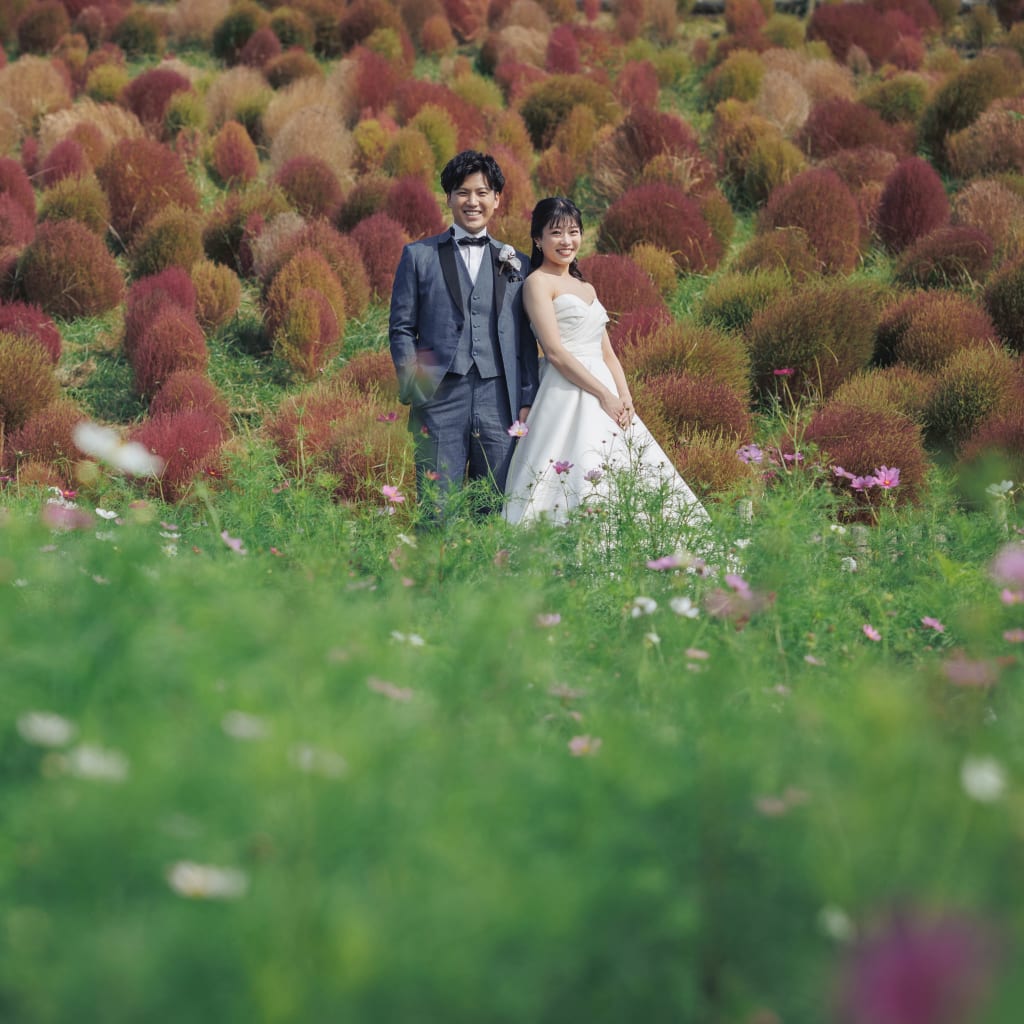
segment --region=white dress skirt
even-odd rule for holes
[[[562,525],[579,505],[614,500],[616,486],[621,484],[620,474],[628,473],[632,481],[663,492],[667,509],[696,526],[708,523],[708,514],[644,424],[636,417],[624,431],[603,411],[597,398],[565,378],[558,370],[542,361],[540,386],[528,419],[528,433],[518,441],[507,479],[504,518],[514,525],[543,519]],[[573,293],[561,293],[553,299],[561,339],[566,348],[594,376],[615,393],[615,384],[602,355],[602,343],[609,315],[597,299],[589,303]]]

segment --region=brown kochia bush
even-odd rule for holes
[[[22,206],[8,195],[0,195],[0,248],[20,249],[29,243],[34,236],[35,226],[32,218],[25,211]]]
[[[241,283],[237,275],[228,267],[206,259],[201,259],[192,264],[189,273],[196,293],[195,310],[197,319],[205,332],[212,332],[225,325],[238,311],[241,301]]]
[[[950,215],[949,202],[939,174],[927,161],[915,156],[902,160],[886,179],[876,215],[878,235],[891,252],[901,252],[918,239],[948,222]]]
[[[722,244],[713,234],[701,211],[698,201],[667,184],[653,183],[632,187],[608,208],[600,228],[597,245],[600,252],[628,252],[635,244],[646,242],[657,245],[672,253],[681,273],[704,273],[716,268],[723,254]]]
[[[781,393],[794,399],[804,397],[827,398],[841,382],[867,365],[874,351],[878,298],[876,288],[870,284],[831,280],[806,284],[791,292],[781,294],[755,315],[744,332],[750,352],[755,387],[763,399]],[[775,371],[792,371],[780,376]]]
[[[35,238],[24,251],[19,266],[21,289],[28,302],[37,305],[50,315],[66,319],[102,314],[114,308],[121,302],[124,292],[124,278],[114,259],[100,238],[77,220],[47,221],[40,225]]]
[[[619,358],[627,375],[638,380],[684,371],[691,376],[707,377],[727,385],[737,394],[750,397],[750,358],[742,338],[737,334],[707,326],[701,326],[685,321],[671,321],[621,347]]]
[[[1024,353],[1024,258],[1002,268],[991,277],[986,286],[984,293],[984,304],[1001,338],[1013,350],[1019,353]]]
[[[1024,401],[1003,413],[992,416],[982,421],[963,445],[957,465],[961,472],[977,466],[986,466],[994,462],[998,463],[998,472],[1016,481],[1024,478]],[[1001,476],[990,476],[988,480],[1000,480]]]
[[[850,190],[833,170],[822,168],[813,168],[799,174],[789,182],[773,190],[758,221],[758,232],[763,233],[780,227],[797,227],[805,232],[822,270],[827,273],[842,274],[852,271],[859,259],[860,230],[857,204]]]
[[[33,339],[40,344],[54,364],[58,363],[62,350],[62,340],[61,335],[54,321],[40,307],[18,302],[0,304],[0,331],[13,333]]]
[[[361,393],[380,397],[384,401],[397,401],[398,391],[397,380],[393,362],[388,351],[384,350],[366,350],[356,354],[346,362],[337,375],[337,380],[350,385]]]
[[[257,178],[260,168],[258,151],[248,132],[242,124],[235,120],[228,120],[218,131],[211,144],[208,163],[208,167],[214,177],[227,188],[235,188],[253,181]]]
[[[753,433],[753,424],[746,395],[738,392],[725,382],[681,371],[648,378],[638,383],[636,398],[638,410],[652,431],[670,444],[696,431],[717,431],[734,436],[738,441],[749,441]]]
[[[0,331],[0,424],[5,432],[19,429],[34,413],[42,409],[57,398],[59,389],[49,355],[35,339],[7,331]]]
[[[135,391],[144,399],[151,399],[172,373],[183,370],[204,371],[208,363],[209,355],[202,329],[192,313],[170,303],[160,308],[149,321],[145,331],[132,348],[129,360],[134,372]]]
[[[916,240],[902,252],[896,267],[895,278],[900,283],[928,288],[949,288],[970,287],[985,280],[992,266],[994,255],[994,243],[990,236],[979,228],[961,225],[946,225],[937,228]]]
[[[922,371],[934,371],[961,349],[993,344],[998,338],[991,320],[978,304],[965,295],[938,291],[914,294],[885,309],[879,320],[876,338],[876,358],[883,364],[895,360]]]
[[[997,263],[1014,260],[1024,254],[1024,196],[1018,195],[1000,181],[989,179],[983,179],[969,184],[955,195],[953,206],[953,223],[979,228],[991,237],[995,248],[994,258]]]
[[[275,276],[269,287],[266,300],[265,319],[275,350],[291,367],[309,379],[313,379],[339,351],[344,334],[346,319],[344,290],[325,258],[314,250],[307,248],[297,251]]]
[[[119,102],[136,115],[151,134],[158,137],[162,135],[165,116],[172,99],[177,93],[190,91],[192,87],[188,78],[171,68],[157,67],[142,72],[132,79],[119,96]]]
[[[1019,173],[1024,171],[1024,102],[1017,98],[996,100],[973,124],[949,137],[945,143],[951,171],[961,178],[972,178],[1004,172]]]
[[[607,254],[586,256],[579,261],[579,268],[585,279],[593,284],[602,304],[612,319],[616,320],[624,313],[633,311],[639,308],[657,306],[663,301],[650,276],[640,269],[629,256]]]
[[[154,417],[187,409],[198,409],[208,411],[227,431],[232,423],[227,401],[210,379],[203,373],[193,370],[179,370],[170,374],[156,392],[150,404],[150,415]]]
[[[326,161],[316,156],[306,154],[293,157],[285,162],[273,177],[273,181],[282,191],[294,209],[306,218],[323,217],[331,221],[335,218],[342,204],[343,194],[338,178]]]
[[[247,189],[228,193],[208,214],[203,233],[204,250],[209,258],[232,268],[242,276],[246,276],[251,269],[245,246],[246,236],[246,226],[254,220],[266,221],[290,209],[288,202],[280,189],[256,183]]]
[[[159,273],[142,279],[132,284],[127,293],[125,303],[125,318],[123,348],[127,359],[131,362],[136,348],[156,316],[164,307],[169,306],[181,310],[190,315],[196,312],[196,290],[188,273],[181,267],[171,267]]]
[[[739,251],[730,266],[732,271],[743,274],[759,272],[766,273],[781,271],[793,281],[801,281],[820,272],[820,264],[809,242],[807,233],[800,227],[772,228],[755,236]]]
[[[781,130],[765,118],[749,115],[722,124],[716,134],[719,167],[727,183],[740,204],[751,208],[761,206],[776,187],[786,183],[805,168],[806,160],[794,143],[783,137]]]
[[[165,464],[154,485],[165,501],[178,502],[187,496],[196,478],[203,474],[215,475],[218,471],[219,454],[226,435],[225,428],[213,413],[205,409],[185,408],[151,417],[132,432],[131,439],[140,443],[150,452],[159,456]]]
[[[922,439],[920,425],[899,411],[859,407],[831,401],[813,415],[804,433],[804,440],[817,446],[832,466],[841,468],[855,476],[871,476],[877,468],[884,466],[901,471],[899,486],[884,492],[876,487],[859,493],[852,491],[848,478],[835,476],[832,484],[838,492],[850,496],[860,508],[876,505],[889,496],[899,505],[913,503],[923,488],[929,463]]]
[[[752,478],[751,467],[736,457],[737,441],[734,435],[717,431],[695,431],[677,444],[669,444],[666,450],[671,460],[697,495],[706,502],[742,486],[745,493],[749,493]]]
[[[125,245],[129,245],[137,231],[159,210],[170,204],[194,211],[199,209],[198,193],[179,155],[167,146],[147,137],[120,140],[112,149],[106,159],[97,169],[97,174],[110,202],[112,227]]]
[[[925,421],[928,439],[931,443],[956,449],[988,418],[1005,412],[1024,399],[1024,379],[1019,360],[1001,347],[989,345],[963,349],[951,356],[938,371],[935,389],[925,410]]]
[[[88,418],[83,409],[70,399],[59,398],[30,415],[19,428],[11,432],[5,439],[8,469],[26,462],[45,464],[58,474],[65,486],[70,486],[73,481],[75,463],[81,457],[73,439],[73,432],[76,425]]]

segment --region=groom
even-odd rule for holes
[[[440,499],[467,478],[489,480],[496,493],[490,511],[499,508],[515,440],[508,432],[514,419],[524,420],[538,388],[538,347],[522,307],[522,281],[529,268],[529,257],[488,237],[486,228],[499,207],[505,179],[493,156],[466,150],[451,159],[440,174],[454,226],[442,234],[412,243],[404,247],[393,285],[389,327],[390,349],[398,377],[400,402],[411,405],[409,428],[414,435],[417,487],[421,500],[434,489]]]

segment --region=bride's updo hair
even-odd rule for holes
[[[568,198],[555,196],[540,200],[533,210],[531,220],[531,267],[535,269],[543,263],[543,254],[537,242],[546,226],[557,227],[569,222],[575,223],[582,235],[583,231],[582,216],[577,206]],[[584,279],[578,265],[578,260],[574,259],[569,267],[570,275],[582,281]]]

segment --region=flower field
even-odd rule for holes
[[[948,0],[818,4],[805,16],[739,0],[708,16],[672,0],[357,0],[114,2],[14,0],[0,10],[0,729],[0,1020],[29,1024],[71,1021],[656,1021],[752,1024],[1010,1024],[1019,1018],[1024,907],[1017,865],[1024,835],[1021,683],[1024,673],[1024,12],[1007,0],[962,12]],[[698,536],[626,472],[565,527],[522,530],[477,514],[473,487],[443,526],[423,530],[386,334],[390,281],[403,245],[448,224],[436,173],[463,146],[493,152],[509,180],[494,235],[523,249],[537,198],[570,194],[585,212],[584,273],[597,287],[640,414],[710,510],[712,527]]]

